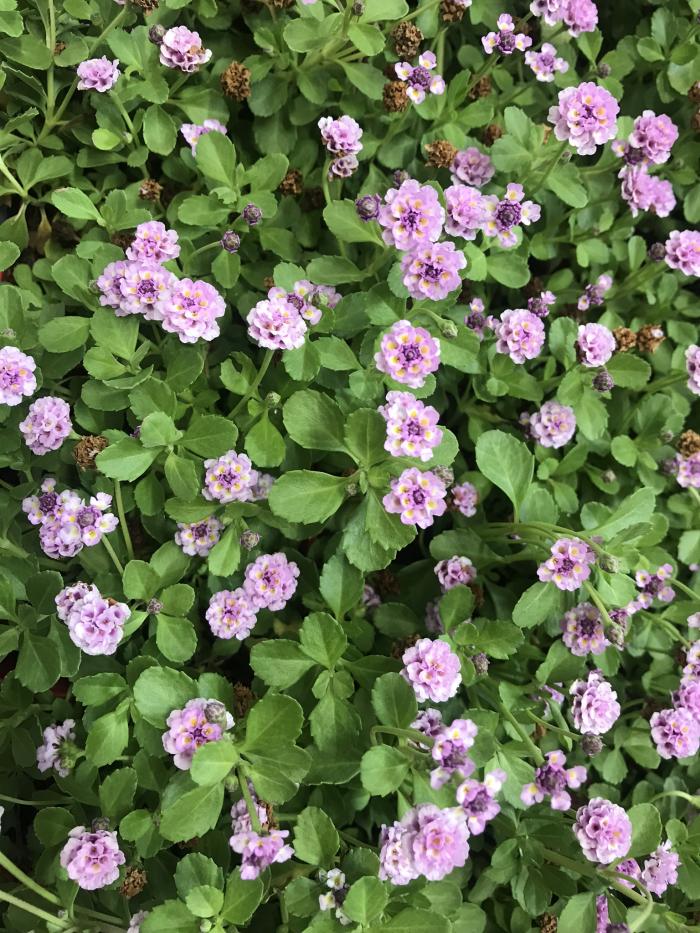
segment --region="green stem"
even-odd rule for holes
[[[262,834],[262,827],[259,820],[256,807],[251,795],[247,779],[241,768],[237,768],[237,775],[242,794],[245,801],[253,830],[258,834]]]
[[[0,890],[0,900],[4,901],[26,912],[34,915],[53,927],[57,927],[62,930],[68,930],[72,927],[68,922],[10,894]]]
[[[273,349],[267,349],[261,365],[255,378],[245,393],[234,408],[229,414],[229,418],[233,419],[237,413],[241,410],[247,401],[255,394],[265,375],[271,363],[274,353]]]
[[[132,542],[126,519],[123,503],[121,488],[119,480],[115,480],[114,485],[116,508],[120,523],[128,558],[130,560],[134,560],[134,551]]]
[[[61,907],[62,905],[59,898],[44,888],[27,875],[11,860],[4,853],[0,852],[0,866],[24,885],[29,890],[41,898],[54,905]]]
[[[653,797],[649,802],[654,803],[659,800],[668,797],[677,797],[686,801],[696,808],[700,808],[700,796],[696,795],[692,795],[682,791],[672,790],[670,791],[662,792]]]
[[[529,710],[525,710],[526,714],[535,722],[546,728],[546,729],[555,731],[575,741],[580,741],[581,736],[576,734],[565,728],[555,725],[551,722],[546,721]]]
[[[434,745],[434,739],[417,730],[386,726],[382,725],[376,725],[371,728],[370,735],[370,740],[372,745],[378,745],[377,735],[380,733],[410,739],[424,745]]]
[[[593,866],[576,861],[546,848],[541,851],[544,858],[554,864],[575,872],[584,877],[593,878],[600,874],[608,881],[609,885],[619,892],[624,894],[632,900],[640,904],[647,904],[647,899],[625,885],[621,882],[628,877],[615,871],[612,878],[608,872],[596,870]],[[622,879],[616,881],[616,876]]]
[[[38,801],[28,800],[0,794],[0,801],[2,801],[18,805],[38,807],[63,805],[70,802],[69,798],[44,800]]]
[[[25,200],[28,196],[27,192],[14,177],[6,166],[2,156],[0,156],[0,172],[7,180],[16,193],[20,195]]]
[[[687,373],[677,373],[660,378],[649,383],[645,386],[637,390],[640,393],[654,392],[667,387],[686,380],[687,378]]]
[[[138,143],[138,135],[131,119],[123,103],[115,93],[111,93],[111,98],[122,118],[132,138],[132,142]]]
[[[221,244],[220,239],[216,241],[205,245],[198,248],[188,256],[188,262],[200,255],[212,249],[217,248],[221,248]]]
[[[54,0],[48,0],[48,14],[49,26],[47,32],[46,41],[47,47],[51,56],[51,63],[47,72],[47,105],[46,118],[50,120],[55,104],[55,83],[54,78],[55,68],[53,59],[54,59],[56,43],[56,21],[54,4]]]
[[[417,8],[410,14],[403,18],[401,22],[408,22],[416,18],[439,4],[442,0],[428,0],[430,1]]]
[[[533,758],[538,766],[543,765],[545,760],[541,751],[533,741],[519,722],[515,718],[508,708],[502,703],[498,701],[498,707],[501,713],[511,725],[520,737],[524,744],[529,748],[531,757]]]
[[[328,207],[332,202],[332,197],[330,191],[329,174],[330,158],[327,158],[322,171],[322,189],[325,202]]]
[[[121,563],[117,555],[107,537],[107,535],[103,535],[102,539],[101,539],[104,546],[120,576],[123,576],[124,572],[124,568]]]
[[[566,150],[569,141],[565,140],[560,144],[553,157],[545,168],[545,170],[535,186],[538,190],[543,188],[545,182],[560,160]]]
[[[340,837],[353,846],[357,846],[370,849],[371,850],[376,850],[372,845],[359,840],[352,834],[342,829],[338,831]]]
[[[686,594],[686,595],[690,597],[692,601],[696,602],[700,602],[700,593],[695,592],[688,587],[680,581],[675,578],[669,578],[669,582]]]
[[[613,627],[614,624],[604,604],[596,590],[587,579],[583,584],[583,585],[594,604],[601,614],[605,623],[604,627]]]

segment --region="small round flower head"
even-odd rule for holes
[[[686,663],[683,669],[683,676],[681,684],[698,680],[700,680],[700,641],[694,641],[690,646],[686,654]]]
[[[438,427],[439,413],[431,406],[427,406],[408,392],[389,391],[387,395],[385,404],[379,407],[378,411],[386,421],[387,436],[383,447],[394,456],[415,457],[426,463],[433,457],[433,450],[442,441],[443,431]]]
[[[126,251],[127,259],[134,261],[152,261],[160,263],[175,259],[180,255],[180,247],[178,243],[178,235],[176,231],[167,229],[164,224],[158,221],[150,221],[138,225],[135,232],[135,238]]]
[[[232,850],[242,856],[241,875],[242,880],[251,880],[257,878],[261,872],[273,864],[283,863],[291,858],[294,854],[293,848],[285,843],[285,839],[289,836],[289,832],[285,830],[272,829],[263,836],[252,830],[234,834],[229,840]]]
[[[296,592],[299,569],[296,563],[289,561],[283,553],[278,553],[262,555],[246,567],[245,574],[244,589],[256,609],[267,608],[274,611],[281,610]]]
[[[626,875],[632,878],[641,879],[641,869],[635,858],[630,858],[622,861],[616,866],[615,871],[622,875]],[[635,888],[633,883],[625,878],[621,878],[620,883],[632,890]]]
[[[515,50],[524,51],[532,44],[532,39],[524,33],[516,33],[512,17],[508,13],[503,13],[498,18],[497,22],[498,32],[490,32],[481,39],[484,50],[488,54],[497,52],[503,55],[511,55]]]
[[[445,195],[447,210],[447,221],[445,225],[446,232],[453,236],[460,236],[466,240],[473,240],[481,228],[485,218],[482,195],[477,188],[459,184],[451,186],[445,190]]]
[[[225,504],[235,501],[248,501],[252,499],[252,494],[251,490],[258,478],[258,473],[253,468],[249,457],[231,450],[217,458],[204,460],[205,476],[205,488],[201,491],[206,500],[216,500]]]
[[[189,145],[193,156],[196,152],[197,142],[201,136],[211,132],[218,132],[224,135],[227,135],[227,127],[216,119],[205,119],[201,125],[197,124],[183,123],[180,127],[180,133]]]
[[[194,755],[198,748],[207,743],[219,740],[225,731],[229,730],[234,724],[233,717],[227,713],[224,726],[208,721],[206,714],[206,707],[211,701],[201,697],[187,701],[183,709],[172,710],[166,721],[169,730],[163,734],[162,741],[164,750],[173,756],[173,763],[181,770],[189,770]]]
[[[407,179],[397,188],[389,189],[379,210],[378,220],[383,229],[382,235],[384,242],[401,250],[410,250],[418,246],[437,240],[441,234],[445,216],[444,210],[440,204],[437,193],[434,188],[411,179]]]
[[[576,591],[591,574],[591,565],[595,563],[595,554],[581,539],[571,538],[560,538],[551,546],[551,556],[539,566],[537,573],[539,580],[545,582],[552,582],[561,590]]]
[[[418,66],[412,66],[407,62],[400,62],[395,65],[395,71],[398,79],[407,83],[406,94],[413,103],[419,104],[424,101],[428,92],[437,95],[443,94],[445,90],[445,82],[440,74],[430,74],[437,65],[437,59],[433,52],[428,51],[421,54],[418,60]]]
[[[138,911],[137,913],[132,915],[130,919],[129,926],[126,933],[140,933],[141,929],[141,926],[151,911]]]
[[[223,590],[216,593],[211,597],[205,617],[213,634],[219,638],[228,639],[235,638],[241,642],[249,636],[255,625],[257,620],[256,612],[246,591],[240,587],[233,591]]]
[[[597,655],[603,653],[609,643],[606,637],[600,614],[597,608],[590,603],[585,602],[566,612],[560,623],[563,633],[563,641],[573,655],[582,657],[588,654]]]
[[[318,124],[323,142],[328,152],[338,155],[348,155],[360,152],[363,147],[360,141],[363,131],[359,124],[350,116],[344,115],[337,119],[327,116],[319,119]]]
[[[566,88],[559,92],[557,105],[549,108],[548,121],[553,124],[556,138],[561,141],[567,141],[582,155],[592,155],[597,147],[614,138],[617,130],[618,103],[608,91],[591,82],[584,82],[577,86]]]
[[[449,726],[443,725],[435,731],[434,736],[435,740],[430,750],[432,758],[438,765],[430,771],[430,785],[435,790],[441,789],[454,775],[461,779],[465,779],[470,777],[476,767],[467,754],[473,745],[479,729],[470,719],[456,719]]]
[[[535,16],[543,18],[544,22],[551,26],[558,24],[562,20],[563,12],[563,0],[533,0],[530,6],[531,13]]]
[[[248,325],[248,336],[258,345],[269,349],[288,350],[303,346],[307,329],[307,324],[298,307],[288,301],[282,289],[271,289],[269,297],[258,302],[251,310],[246,318]]]
[[[675,230],[670,232],[665,244],[666,252],[666,262],[669,268],[678,269],[687,276],[700,276],[700,231],[692,230],[681,231]]]
[[[124,624],[130,617],[131,613],[127,604],[92,594],[76,602],[66,620],[71,640],[86,654],[96,656],[106,656],[114,654],[122,637]]]
[[[497,816],[501,809],[500,805],[495,798],[507,780],[507,773],[499,768],[485,774],[483,783],[469,778],[461,783],[457,788],[456,799],[462,808],[467,819],[467,826],[471,835],[478,835],[484,832],[487,824]]]
[[[454,185],[463,184],[479,188],[484,187],[493,177],[495,170],[491,158],[473,146],[458,152],[450,166],[451,179]]]
[[[44,522],[40,530],[40,544],[45,553],[51,557],[71,557],[78,553],[84,546],[91,547],[99,544],[103,536],[116,528],[119,522],[117,517],[106,510],[111,506],[112,497],[102,492],[90,498],[89,504],[74,493],[69,491],[60,495],[61,503],[58,510],[50,520]]]
[[[241,215],[248,226],[257,226],[262,220],[262,212],[259,207],[252,203],[248,203],[244,208]]]
[[[75,584],[61,590],[55,597],[56,610],[59,620],[67,623],[69,617],[73,610],[84,602],[96,598],[100,598],[99,590],[94,585],[85,583],[80,581]]]
[[[700,723],[690,711],[684,707],[680,707],[673,709],[666,709],[653,714],[650,721],[651,731],[651,736],[655,743],[659,755],[665,759],[677,758],[681,759],[695,756],[700,748]]]
[[[671,850],[671,842],[668,840],[657,848],[645,861],[641,875],[641,879],[649,891],[657,896],[661,896],[669,886],[676,884],[678,879],[678,874],[677,870],[681,863],[678,855]]]
[[[525,52],[525,62],[531,69],[535,75],[537,80],[541,82],[553,82],[556,73],[565,73],[569,67],[568,63],[562,58],[556,55],[557,51],[555,47],[549,43],[543,43],[539,52],[531,51]]]
[[[441,809],[432,804],[423,803],[407,812],[402,819],[391,826],[383,826],[380,835],[380,859],[379,878],[395,885],[404,885],[422,876],[432,880],[440,880],[456,868],[464,865],[469,854],[468,831],[464,811],[457,807]]]
[[[552,292],[547,290],[542,292],[537,296],[528,298],[527,306],[527,310],[536,315],[541,319],[545,319],[549,314],[549,307],[555,304],[557,299]]]
[[[579,361],[586,367],[597,367],[602,366],[609,361],[616,349],[616,341],[611,331],[605,326],[595,323],[578,325],[577,352]]]
[[[454,556],[449,559],[442,560],[437,563],[434,569],[444,593],[458,585],[468,585],[476,579],[477,572],[472,562],[469,558],[460,556]]]
[[[37,383],[34,373],[36,364],[33,358],[25,354],[16,347],[8,345],[0,349],[0,404],[15,406],[21,403],[23,396],[30,396],[36,391]]]
[[[461,681],[461,664],[459,658],[444,641],[422,638],[405,651],[402,657],[403,664],[402,675],[412,687],[419,702],[429,701],[434,702],[444,702],[457,694]]]
[[[202,521],[194,523],[178,523],[178,529],[174,536],[175,543],[179,545],[186,555],[206,557],[214,546],[219,540],[223,526],[216,517],[212,516]]]
[[[523,201],[524,193],[523,187],[518,184],[508,183],[504,198],[500,199],[494,195],[487,195],[482,198],[482,204],[484,212],[483,232],[488,236],[497,237],[500,245],[506,249],[517,245],[517,237],[515,231],[520,224],[528,225],[539,220],[541,213],[541,207],[530,200]]]
[[[688,627],[691,629],[700,629],[700,612],[689,615],[687,621]],[[694,572],[697,572],[699,566],[695,565],[691,565],[689,569]]]
[[[446,488],[444,482],[434,473],[430,471],[421,472],[418,468],[408,468],[402,472],[400,476],[391,481],[391,491],[383,497],[383,505],[387,512],[399,515],[402,524],[415,525],[421,528],[431,527],[436,517],[442,516],[446,510]]]
[[[651,110],[644,110],[642,114],[635,119],[633,130],[629,137],[628,142],[630,146],[641,151],[645,159],[655,164],[665,163],[670,157],[671,150],[678,137],[678,129],[671,119],[665,114],[657,115]]]
[[[377,194],[369,194],[358,198],[355,202],[355,206],[358,217],[365,222],[378,219],[382,201],[381,197]]]
[[[327,178],[331,181],[335,178],[348,178],[359,168],[359,162],[357,158],[354,154],[339,156],[332,160],[329,166]]]
[[[127,313],[121,307],[124,300],[121,285],[130,264],[123,260],[118,260],[107,265],[96,281],[96,286],[100,293],[99,301],[100,305],[114,308],[118,317]]]
[[[379,594],[371,584],[364,583],[361,599],[361,604],[366,610],[370,610],[376,608],[383,603]]]
[[[60,854],[60,865],[66,870],[68,877],[84,890],[95,890],[108,886],[119,878],[119,866],[125,863],[125,856],[118,846],[117,833],[103,829],[91,832],[84,826],[78,826],[70,831],[68,839]]]
[[[25,442],[29,448],[34,454],[41,455],[60,448],[64,440],[70,433],[72,429],[69,404],[58,397],[47,396],[36,400],[30,405],[27,416],[19,425],[19,430],[23,434]]]
[[[693,344],[686,349],[685,354],[686,366],[688,377],[687,387],[694,395],[700,395],[700,346]]]
[[[452,486],[451,495],[451,503],[454,508],[466,517],[471,517],[475,515],[479,501],[479,496],[478,491],[474,485],[468,482]]]
[[[646,570],[640,570],[635,573],[635,582],[641,593],[631,605],[633,611],[650,608],[656,599],[664,603],[672,602],[676,595],[670,584],[666,582],[673,573],[673,568],[671,564],[663,564],[654,573]]]
[[[543,403],[539,411],[529,416],[527,423],[528,430],[533,439],[542,446],[557,449],[567,444],[573,437],[576,431],[577,424],[575,414],[572,408],[551,400]]]
[[[39,494],[27,497],[22,502],[22,507],[31,525],[42,525],[46,523],[54,523],[67,507],[73,509],[76,503],[80,503],[80,498],[70,491],[66,491],[60,494],[56,493],[56,479],[52,477],[46,477],[42,482]]]
[[[192,73],[198,71],[200,66],[208,62],[212,55],[211,50],[203,48],[202,41],[200,35],[184,26],[176,26],[167,30],[159,47],[160,51],[160,62],[166,67],[179,70],[185,73]]]
[[[598,277],[596,284],[586,286],[583,294],[578,298],[577,307],[579,311],[586,311],[592,306],[598,306],[603,304],[604,296],[611,288],[613,281],[612,277],[606,274],[603,274]]]
[[[598,22],[598,9],[593,0],[561,0],[561,17],[568,26],[570,35],[576,37],[585,32],[591,32],[595,30]]]
[[[606,865],[625,856],[631,847],[632,824],[624,809],[601,797],[595,797],[586,805],[578,809],[573,829],[585,857],[591,861]]]
[[[100,93],[106,92],[112,89],[120,76],[119,63],[118,59],[110,61],[105,55],[100,58],[87,60],[78,65],[77,75],[80,80],[77,85],[77,90],[94,90]]]
[[[257,480],[251,488],[251,501],[255,502],[259,501],[263,501],[267,499],[271,488],[275,480],[271,474],[263,473],[258,471]]]
[[[43,773],[53,768],[62,777],[67,777],[72,769],[62,755],[62,748],[66,742],[70,743],[74,742],[76,736],[74,731],[75,721],[70,718],[61,723],[52,724],[43,730],[43,742],[37,749],[36,753],[38,770]]]
[[[130,261],[124,264],[119,280],[119,286],[122,296],[117,313],[117,317],[132,314],[143,314],[146,319],[158,321],[162,320],[164,308],[171,305],[173,290],[177,283],[176,277],[159,263],[154,261],[142,262]]]
[[[543,802],[548,796],[552,810],[568,810],[571,805],[571,797],[567,789],[577,789],[587,780],[587,769],[581,766],[566,768],[566,755],[560,750],[547,752],[546,763],[536,769],[534,781],[523,786],[520,797],[521,801],[527,806]]]
[[[194,343],[199,339],[210,341],[219,336],[220,330],[217,319],[224,315],[226,308],[224,300],[214,287],[202,281],[195,281],[185,278],[175,283],[168,301],[161,306],[161,318],[163,329],[170,333],[176,334],[182,343]]]
[[[404,274],[403,283],[413,298],[417,299],[428,298],[432,300],[442,300],[451,292],[461,287],[460,270],[466,267],[467,263],[465,256],[450,241],[425,245],[405,254],[401,262],[401,267]]]
[[[413,326],[408,320],[400,320],[391,327],[390,331],[382,336],[379,350],[375,355],[375,363],[378,369],[396,381],[414,388],[419,388],[424,385],[427,375],[438,370],[440,359],[440,344],[425,328]]]
[[[538,356],[542,349],[545,339],[545,329],[542,320],[536,315],[525,309],[505,310],[499,320],[493,321],[493,329],[497,339],[496,348],[499,353],[507,354],[516,364],[522,364],[527,360],[533,359]]]
[[[683,457],[677,453],[675,460],[676,478],[679,485],[684,488],[700,488],[700,451],[697,451],[687,457]]]
[[[609,731],[620,716],[621,709],[617,699],[617,694],[603,677],[599,670],[590,671],[586,680],[577,680],[573,682],[569,691],[573,698],[572,712],[575,728],[585,734],[601,735]]]
[[[669,215],[676,205],[676,201],[671,182],[649,175],[645,165],[626,166],[620,174],[621,181],[621,196],[629,205],[632,214],[635,218],[640,211],[651,211],[661,218]]]

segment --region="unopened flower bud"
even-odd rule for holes
[[[432,471],[444,482],[446,486],[450,486],[454,481],[454,473],[452,469],[445,465],[437,465]]]
[[[448,339],[455,339],[458,335],[458,329],[456,323],[450,320],[446,320],[441,323],[440,328],[441,334]]]
[[[602,554],[599,559],[599,565],[602,570],[611,573],[617,573],[620,569],[620,561],[612,555]]]
[[[601,63],[598,67],[598,75],[603,78],[610,76],[612,70],[610,66],[606,63]]]
[[[163,603],[154,598],[148,602],[147,607],[147,613],[154,615],[160,613],[163,609]]]
[[[567,149],[561,154],[561,159],[562,163],[566,163],[570,161],[573,157],[573,153],[571,149]]]
[[[245,206],[242,212],[242,216],[245,222],[250,226],[254,226],[260,223],[262,219],[262,212],[257,206],[251,203]]]
[[[488,673],[489,665],[489,659],[487,655],[481,652],[471,657],[472,664],[474,665],[475,670],[478,675],[484,675]]]
[[[91,293],[96,294],[101,294],[100,290],[97,284],[97,279],[90,279],[88,282],[88,289]]]
[[[603,743],[599,736],[591,734],[586,734],[582,736],[581,745],[582,750],[588,757],[593,757],[599,754],[603,748]]]
[[[215,700],[211,700],[206,704],[204,712],[206,720],[210,723],[225,727],[227,720],[227,711],[225,706],[222,702]]]
[[[657,262],[665,260],[666,251],[664,243],[656,242],[650,245],[648,249],[648,257],[652,260]]]
[[[607,370],[603,370],[594,376],[592,383],[594,389],[599,392],[604,392],[609,391],[616,385],[612,376]]]
[[[355,0],[352,6],[352,14],[359,17],[364,14],[365,8],[365,4],[360,0]]]
[[[404,170],[396,170],[393,174],[393,181],[396,186],[399,187],[406,181],[410,178],[409,174]]]
[[[229,253],[233,254],[237,253],[240,247],[240,236],[235,231],[229,230],[224,233],[220,243],[223,249]]]
[[[207,919],[205,919],[200,922],[199,929],[200,933],[209,933],[213,926],[213,922]]]
[[[346,486],[346,492],[347,496],[351,497],[357,495],[359,488],[357,483],[348,483]]]
[[[94,833],[102,831],[108,831],[110,828],[110,820],[105,817],[94,818],[91,824],[91,831]]]
[[[149,28],[148,33],[148,38],[150,42],[156,45],[161,45],[166,32],[165,27],[159,23]]]
[[[257,532],[247,529],[240,535],[240,545],[246,550],[252,550],[259,544],[261,535]]]
[[[615,482],[617,478],[615,472],[612,470],[607,470],[603,472],[601,477],[603,482],[607,484],[611,484]]]
[[[659,465],[662,472],[667,475],[674,475],[678,472],[678,467],[675,458],[667,458],[662,460]]]
[[[281,401],[281,397],[279,393],[275,392],[269,392],[265,397],[265,402],[268,407],[275,409],[279,406]]]
[[[377,219],[381,203],[381,199],[379,195],[375,194],[370,194],[358,198],[355,202],[356,212],[360,219],[366,222]]]
[[[675,436],[673,432],[668,430],[665,430],[660,433],[659,438],[663,444],[670,444],[673,440]]]

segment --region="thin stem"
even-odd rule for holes
[[[605,606],[596,590],[587,579],[583,584],[583,585],[594,604],[601,614],[605,623],[605,627],[613,627],[614,624]]]
[[[62,805],[70,802],[69,798],[57,799],[53,799],[38,801],[28,800],[0,794],[0,801],[2,801],[18,805],[38,807]]]
[[[29,196],[27,192],[14,177],[6,166],[2,156],[0,156],[0,172],[7,180],[16,193],[25,199]]]
[[[101,539],[104,546],[120,576],[123,576],[124,572],[124,568],[106,535],[103,535],[102,539]]]
[[[253,830],[258,834],[262,833],[262,827],[259,820],[256,807],[251,795],[247,779],[240,767],[237,771],[238,779],[242,794],[245,801]]]
[[[242,397],[229,415],[229,418],[233,419],[237,413],[241,410],[247,401],[255,394],[265,375],[272,361],[274,350],[267,349],[261,365],[255,378],[244,395]]]
[[[207,244],[198,248],[188,256],[188,262],[200,255],[214,248],[221,248],[221,243],[219,239],[217,241]]]
[[[543,765],[545,760],[541,751],[526,732],[522,725],[518,722],[508,708],[502,703],[498,701],[498,708],[518,734],[525,745],[529,748],[531,756],[539,766]]]
[[[4,853],[0,852],[0,866],[24,885],[29,890],[48,902],[61,908],[62,904],[59,898],[44,888],[27,875],[11,860]]]
[[[115,502],[123,537],[129,561],[134,559],[134,550],[130,534],[126,520],[120,482],[116,479],[114,483]]]
[[[654,392],[656,391],[686,380],[687,378],[687,373],[676,373],[658,379],[651,382],[636,391],[640,393]]]
[[[670,791],[662,792],[653,797],[649,802],[654,803],[659,800],[668,797],[677,797],[686,801],[696,808],[700,808],[700,796],[696,795],[692,795],[682,791],[672,790]]]
[[[411,21],[440,3],[442,0],[430,0],[425,5],[420,6],[407,16],[403,18],[402,23]]]
[[[0,899],[26,912],[38,917],[51,926],[64,930],[68,930],[72,927],[68,922],[12,895],[0,890]]]
[[[580,741],[581,736],[576,734],[565,728],[553,724],[544,720],[535,714],[530,710],[525,710],[526,714],[535,722],[546,728],[546,729],[555,731],[575,741]]]
[[[378,733],[392,735],[402,738],[407,738],[425,745],[434,745],[434,739],[417,730],[400,728],[381,725],[376,725],[371,728],[370,737],[371,743],[374,745],[378,744],[377,739]]]
[[[536,188],[539,189],[543,188],[545,182],[560,160],[566,150],[569,141],[564,140],[555,152],[554,156],[550,161],[539,180],[537,181]]]
[[[670,583],[674,586],[678,588],[683,592],[690,597],[692,601],[700,601],[700,592],[695,592],[688,587],[680,581],[675,578],[669,578]]]

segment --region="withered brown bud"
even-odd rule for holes
[[[432,167],[441,168],[449,168],[458,152],[457,148],[445,139],[441,139],[428,144],[424,147],[427,157],[427,165]]]
[[[475,85],[470,90],[468,94],[469,99],[476,100],[487,96],[491,93],[492,87],[491,77],[487,75],[477,81]]]
[[[406,92],[407,88],[406,82],[395,80],[391,80],[385,84],[383,91],[383,105],[385,110],[390,113],[405,111],[409,105],[409,99]]]
[[[460,22],[462,19],[466,10],[465,6],[455,0],[441,0],[440,7],[440,13],[443,21],[447,23]]]
[[[682,433],[678,442],[678,450],[683,458],[687,458],[700,451],[700,434],[692,430],[687,430]]]
[[[397,25],[391,33],[391,37],[394,43],[394,47],[396,54],[399,58],[408,60],[412,59],[417,55],[424,38],[422,31],[412,22],[402,22]]]
[[[152,179],[146,179],[141,184],[139,190],[139,198],[148,201],[159,201],[163,189],[160,183]]]
[[[147,884],[148,879],[147,874],[143,869],[137,866],[128,866],[126,870],[124,880],[119,890],[122,895],[128,898],[131,898],[139,894],[143,891]]]
[[[627,352],[637,346],[637,335],[631,329],[624,327],[619,327],[612,330],[618,352]]]
[[[483,130],[482,139],[485,145],[490,146],[498,139],[500,139],[503,135],[503,128],[496,124],[490,124]]]
[[[283,178],[278,189],[281,195],[300,196],[303,190],[303,175],[298,169],[290,169]]]
[[[73,452],[74,458],[78,466],[82,469],[95,469],[95,457],[108,446],[108,439],[102,436],[96,436],[88,435],[81,438],[75,446]]]
[[[661,326],[657,324],[650,324],[642,327],[637,333],[637,347],[641,352],[650,353],[654,353],[665,339],[665,335]]]
[[[221,75],[220,80],[222,89],[225,95],[236,101],[241,102],[248,98],[251,92],[250,77],[251,79],[251,71],[244,65],[234,60]]]

